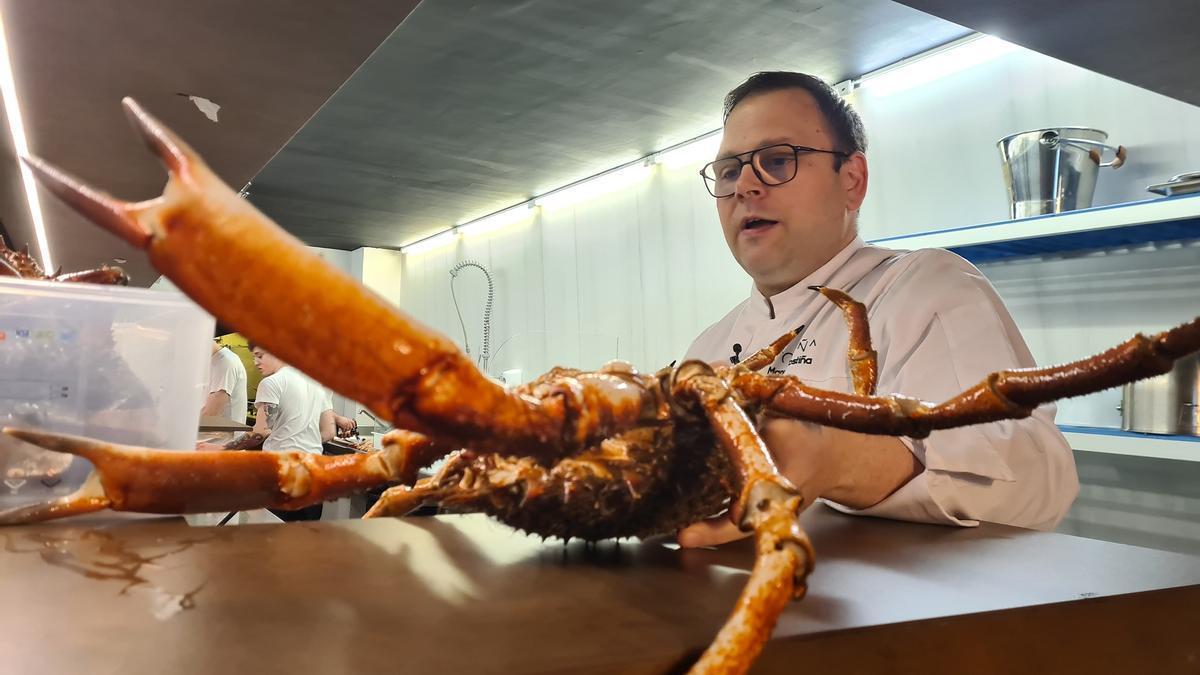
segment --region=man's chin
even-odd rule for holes
[[[802,280],[806,275],[801,272],[796,260],[777,260],[772,264],[765,264],[765,261],[749,260],[742,263],[742,267],[751,277],[759,290],[768,289],[776,289],[772,292],[778,292],[789,288]]]
[[[780,245],[770,246],[743,246],[740,251],[739,262],[744,269],[753,277],[758,278],[764,276],[768,277],[781,275],[785,273],[785,268],[789,266],[790,261]]]
[[[782,286],[788,285],[787,280],[788,274],[777,266],[766,268],[761,268],[749,267],[743,266],[747,273],[751,276],[755,283],[760,288],[778,288]]]

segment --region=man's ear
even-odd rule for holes
[[[843,186],[846,191],[847,203],[847,211],[857,212],[865,198],[868,182],[869,171],[866,156],[861,152],[855,152],[848,158],[844,160],[839,172],[841,177]]]

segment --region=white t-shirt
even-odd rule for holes
[[[223,391],[229,395],[229,403],[217,415],[239,423],[245,423],[247,411],[247,375],[244,365],[238,356],[228,348],[224,347],[212,354],[209,374],[208,393]]]
[[[790,330],[803,326],[802,332],[769,368],[769,372],[796,376],[812,387],[847,392],[853,392],[846,352],[849,335],[841,310],[809,286],[822,285],[844,291],[866,306],[873,345],[878,355],[878,394],[902,394],[939,404],[981,381],[988,372],[1036,365],[1010,314],[988,280],[971,263],[943,249],[899,251],[866,245],[858,238],[823,266],[789,289],[768,299],[757,291],[697,338],[686,357],[721,363],[743,360]],[[980,520],[1050,530],[1062,519],[1079,491],[1072,450],[1054,423],[1055,405],[1045,405],[1028,418],[936,431],[924,440],[902,439],[927,469],[877,505],[859,511],[833,504],[842,511],[914,521],[974,526]]]
[[[264,442],[263,449],[269,451],[299,450],[316,454],[322,454],[322,441],[320,431],[320,418],[323,411],[332,409],[331,395],[317,383],[290,366],[285,366],[259,382],[255,404],[273,404],[266,421],[271,432]]]

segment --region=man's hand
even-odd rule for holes
[[[804,499],[804,508],[809,507],[818,497],[824,497],[853,508],[866,508],[881,501],[922,471],[924,467],[901,440],[895,437],[862,434],[790,419],[767,418],[760,425],[759,431],[781,472],[798,490]],[[725,516],[690,525],[679,533],[678,542],[683,547],[713,546],[749,536],[749,532],[742,532]]]
[[[266,438],[266,435],[259,433],[255,431],[251,431],[242,435],[235,439],[223,445],[221,449],[230,450],[244,450],[261,449]]]
[[[357,422],[353,419],[340,416],[335,414],[334,419],[337,430],[337,435],[340,437],[346,437],[354,435],[357,430]]]
[[[800,491],[804,498],[804,507],[808,506],[826,490],[826,468],[829,461],[824,446],[830,442],[825,436],[825,428],[811,423],[779,418],[767,418],[759,427],[759,433],[765,442],[782,474]],[[678,543],[684,547],[714,546],[750,536],[751,532],[741,532],[727,514],[688,526],[679,532]]]
[[[749,536],[752,532],[743,532],[733,524],[727,514],[693,524],[680,531],[677,538],[679,545],[686,548],[711,547],[737,540]]]

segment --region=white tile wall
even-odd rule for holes
[[[462,344],[463,332],[451,301],[449,268],[458,260],[475,259],[489,268],[497,285],[494,329],[492,374],[519,367],[528,379],[555,364],[593,368],[612,358],[623,358],[644,369],[655,369],[680,357],[694,336],[740,300],[749,289],[749,280],[731,259],[722,238],[712,202],[693,169],[667,173],[659,170],[643,184],[571,206],[537,210],[526,222],[475,237],[463,237],[457,244],[425,253],[405,255],[401,297],[403,308]],[[473,350],[480,338],[486,287],[483,275],[467,269],[454,280]]]

